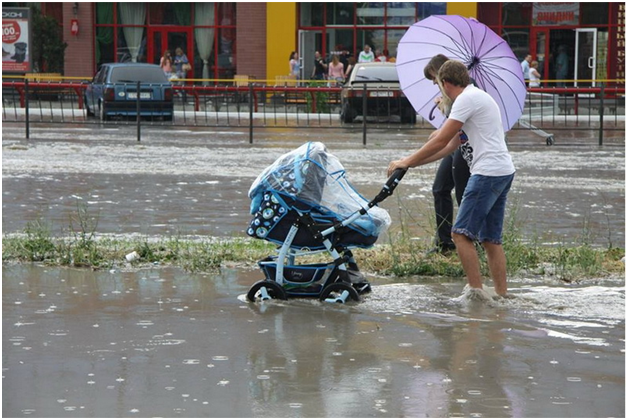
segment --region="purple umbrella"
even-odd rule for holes
[[[476,81],[477,85],[491,95],[500,107],[504,130],[508,131],[517,121],[522,114],[526,95],[526,88],[520,64],[508,44],[499,36],[486,26],[476,20],[454,15],[434,15],[412,25],[399,42],[396,67],[399,77],[401,88],[417,112],[437,128],[441,126],[445,119],[439,110],[435,109],[434,99],[442,94],[437,85],[424,77],[424,68],[434,55],[443,54],[449,58],[461,61],[466,65],[472,78]]]

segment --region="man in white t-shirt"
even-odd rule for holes
[[[471,173],[452,231],[452,236],[471,289],[482,289],[482,282],[479,260],[474,241],[481,242],[486,251],[489,268],[497,294],[505,297],[507,292],[506,275],[506,259],[502,244],[502,231],[507,195],[514,177],[515,168],[505,142],[499,107],[489,94],[469,84],[469,75],[465,65],[457,61],[450,60],[442,65],[438,73],[438,80],[442,90],[453,102],[450,115],[441,128],[432,133],[427,142],[418,151],[404,158],[390,163],[388,170],[389,175],[397,168],[410,168],[432,162],[448,155],[460,146]]]
[[[521,65],[523,76],[526,81],[530,79],[530,66],[532,59],[532,58],[531,54],[527,54],[522,62],[520,63]]]
[[[374,62],[375,60],[375,56],[370,47],[367,43],[364,47],[363,51],[360,52],[358,59],[358,63]]]

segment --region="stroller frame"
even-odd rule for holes
[[[371,291],[370,284],[361,273],[351,251],[351,247],[347,247],[332,241],[331,236],[335,233],[341,233],[350,225],[376,205],[391,195],[407,171],[398,168],[389,178],[378,195],[364,208],[359,210],[344,220],[333,223],[317,223],[310,214],[296,210],[297,216],[280,248],[276,256],[270,256],[257,263],[265,275],[265,279],[255,283],[247,294],[247,298],[253,302],[274,299],[286,300],[290,297],[316,297],[323,301],[330,302],[345,303],[349,300],[360,301],[360,295]],[[324,245],[324,249],[312,251],[308,249],[296,250],[291,247],[299,229],[307,228],[313,237]],[[297,257],[315,254],[328,251],[333,260],[328,263],[297,265],[295,261]],[[337,242],[342,235],[336,235]]]

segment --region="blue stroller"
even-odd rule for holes
[[[278,245],[278,253],[257,262],[266,279],[254,283],[246,295],[251,302],[273,299],[285,300],[290,297],[314,297],[324,301],[345,303],[348,299],[359,301],[360,295],[371,290],[369,281],[361,274],[350,249],[372,247],[379,236],[391,223],[388,213],[376,205],[392,194],[405,172],[399,169],[391,176],[375,199],[369,202],[356,191],[347,180],[344,169],[336,157],[328,153],[323,143],[310,142],[282,156],[260,174],[249,190],[253,218],[247,231],[249,236],[269,241]],[[333,260],[329,263],[295,264],[297,258],[327,251]]]

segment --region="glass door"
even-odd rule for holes
[[[301,68],[301,80],[311,80],[313,71],[315,59],[315,52],[318,51],[322,54],[323,41],[322,40],[322,30],[299,30],[299,39],[298,52],[302,63]]]
[[[193,78],[193,73],[194,69],[193,62],[193,53],[192,28],[184,28],[178,27],[174,28],[162,27],[149,28],[148,37],[149,35],[148,62],[159,65],[161,58],[166,50],[169,50],[173,58],[175,57],[177,48],[181,48],[187,57],[192,69],[186,74],[186,78]]]
[[[574,71],[575,87],[588,87],[595,86],[597,49],[597,28],[587,28],[585,29],[576,29],[576,41]]]

